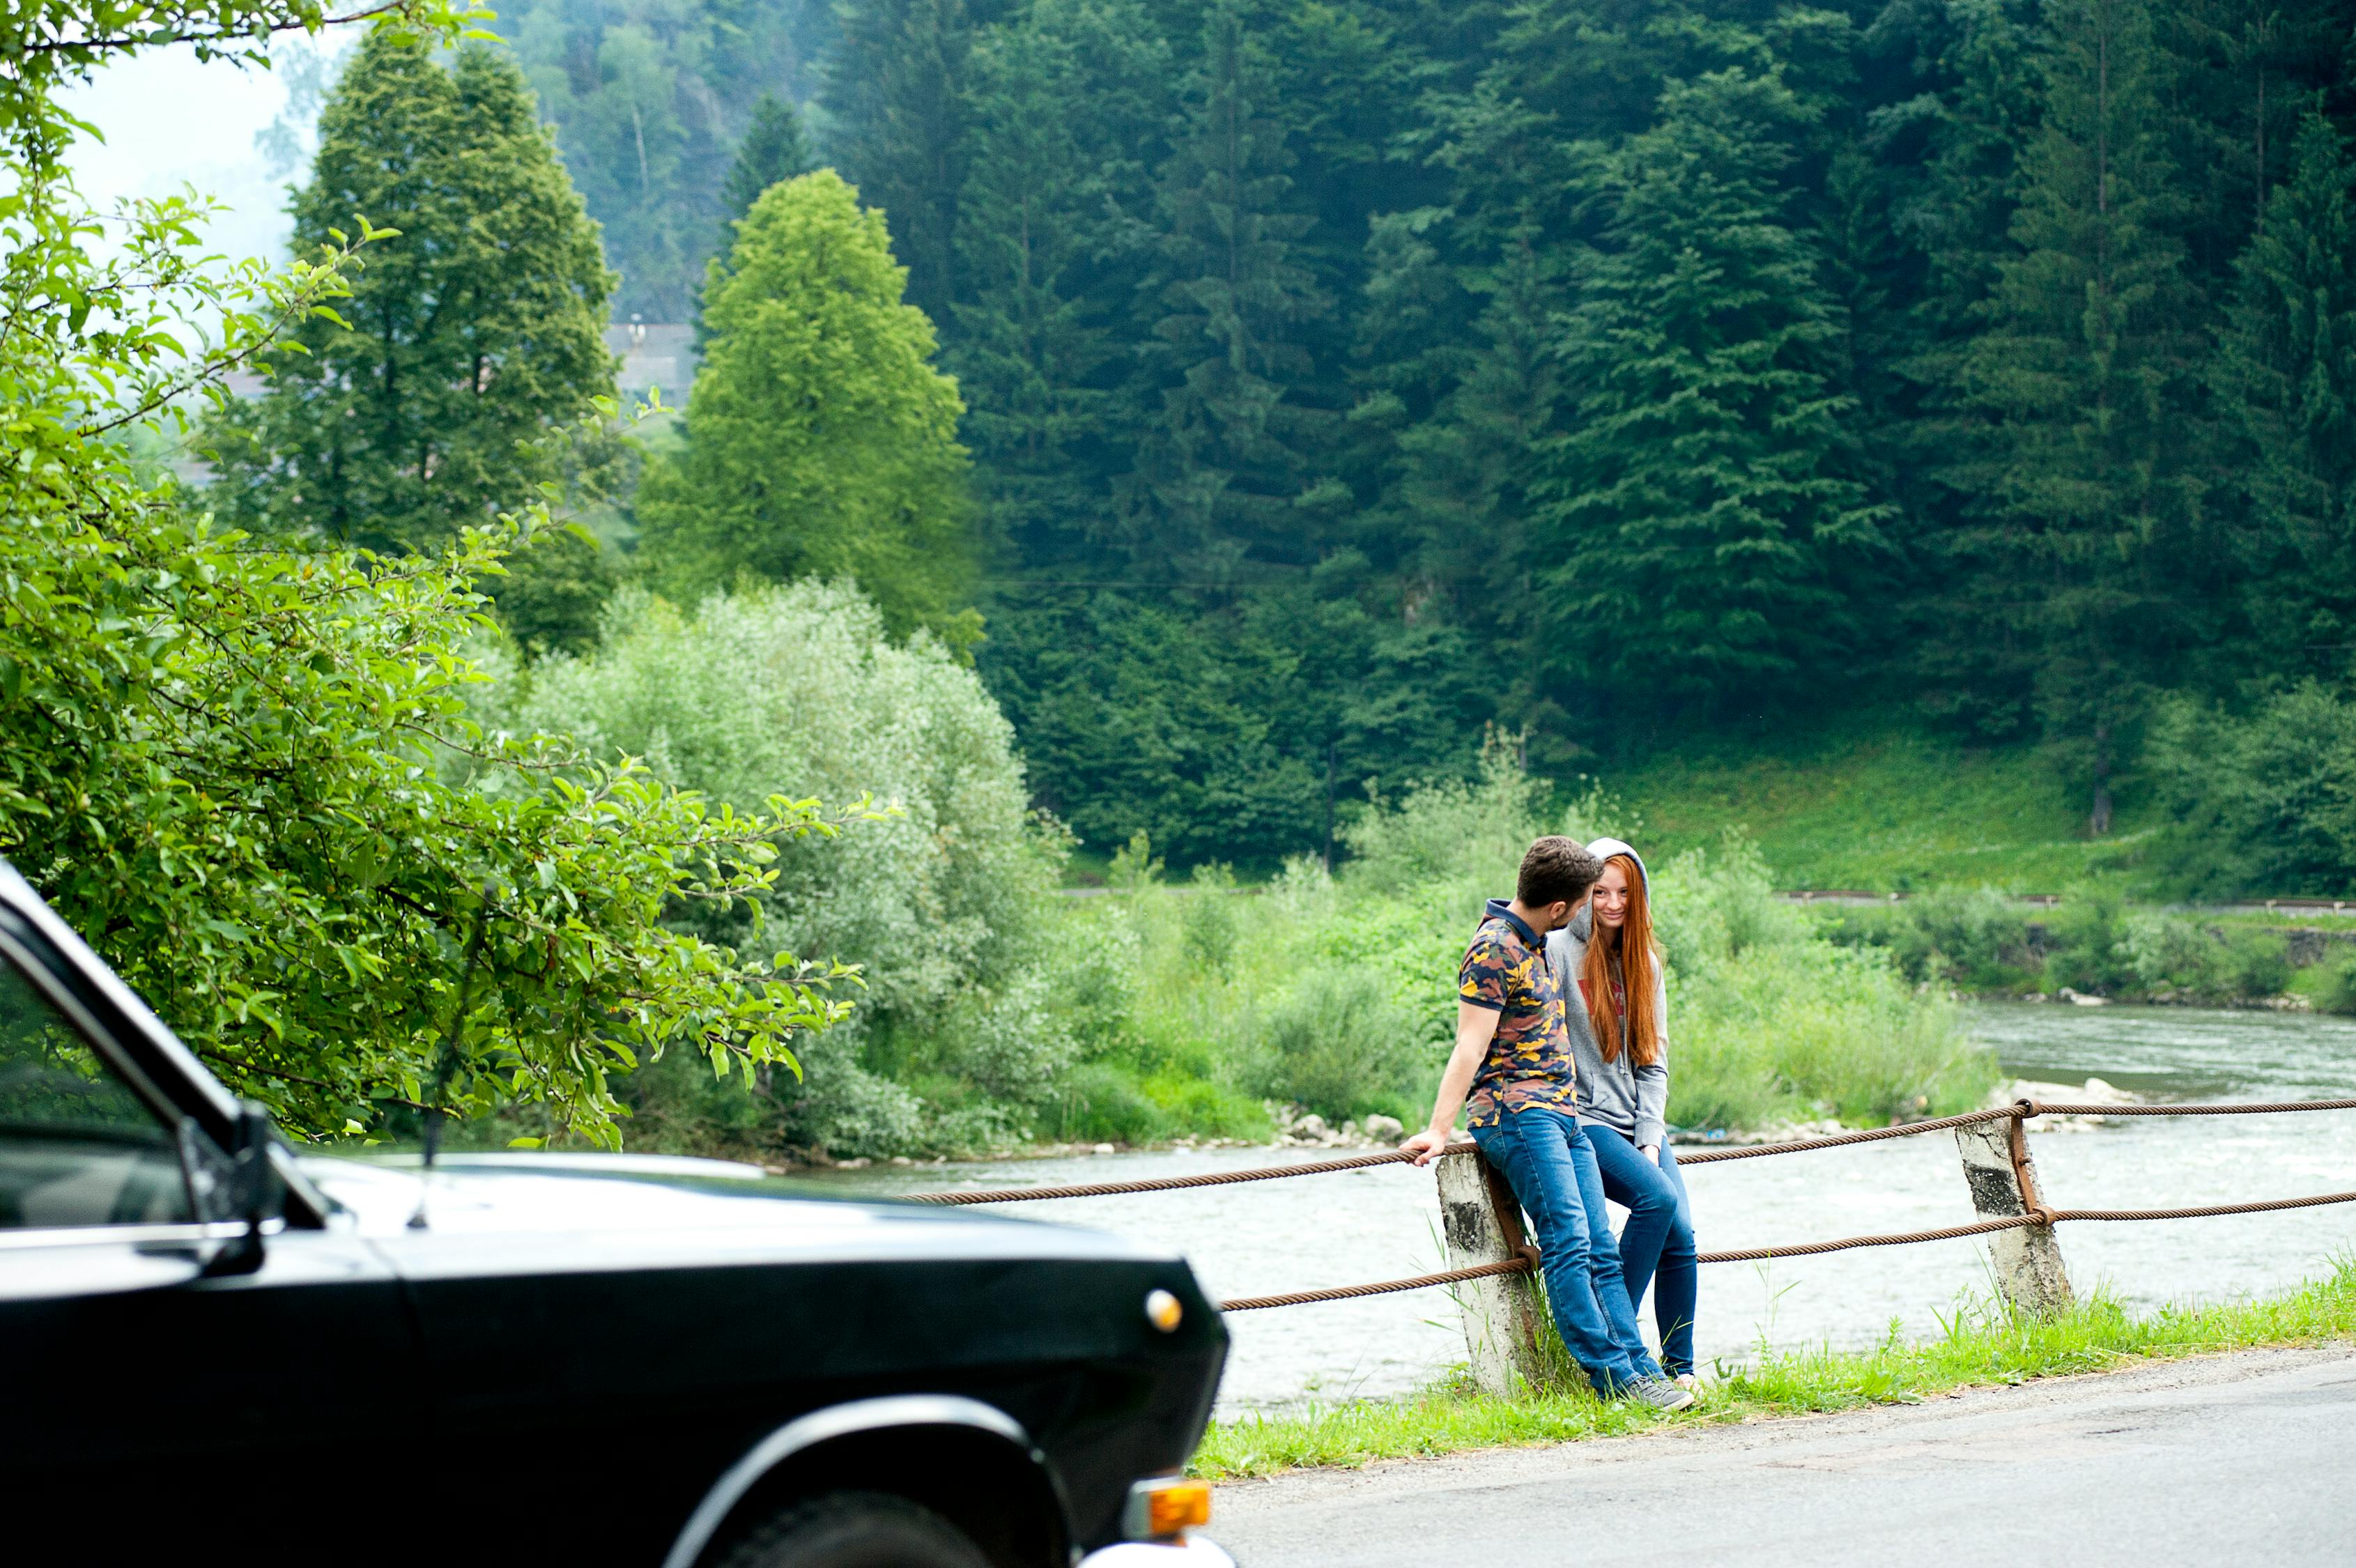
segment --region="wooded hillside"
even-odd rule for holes
[[[987,617],[979,666],[1017,727],[1038,797],[1103,849],[1142,829],[1176,858],[1261,861],[1324,848],[1365,789],[1468,772],[1486,725],[1527,731],[1531,766],[1560,778],[1692,734],[1900,698],[1965,736],[2043,745],[2072,779],[2099,832],[2119,780],[2180,779],[2186,746],[2244,756],[2237,821],[2260,819],[2321,763],[2269,741],[2290,692],[2337,709],[2356,607],[2348,499],[2356,467],[2356,248],[2349,214],[2351,5],[2329,0],[1863,0],[1810,7],[1751,0],[867,0],[838,9],[539,4],[506,16],[622,278],[622,305],[692,307],[674,280],[718,238],[725,158],[763,91],[803,95],[816,151],[880,209],[962,395],[982,536],[967,596]]]

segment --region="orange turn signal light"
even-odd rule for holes
[[[1211,1487],[1207,1483],[1173,1479],[1140,1483],[1130,1495],[1128,1525],[1131,1539],[1171,1540],[1188,1530],[1207,1525],[1211,1516]]]

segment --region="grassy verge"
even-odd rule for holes
[[[2028,747],[1965,747],[1908,723],[1847,720],[1826,730],[1739,747],[1680,749],[1602,779],[1604,787],[1641,819],[1649,841],[1665,852],[1714,844],[1728,827],[1740,828],[1754,840],[1779,886],[1892,891],[1944,886],[1991,886],[2023,892],[2058,892],[2094,878],[2115,882],[2130,894],[2154,895],[2157,868],[2146,864],[2160,819],[2136,800],[2126,803],[2110,836],[2092,841],[2084,832],[2085,803],[2051,766]]]
[[[2340,1260],[2330,1275],[2279,1296],[2209,1305],[2172,1306],[2137,1316],[2099,1294],[2062,1316],[2036,1320],[1970,1307],[1958,1313],[1935,1339],[1902,1344],[1896,1335],[1869,1351],[1802,1350],[1765,1354],[1755,1364],[1724,1370],[1708,1385],[1697,1412],[1669,1419],[1640,1412],[1628,1404],[1604,1405],[1582,1391],[1504,1401],[1449,1387],[1408,1401],[1356,1402],[1293,1413],[1215,1423],[1194,1455],[1194,1473],[1212,1479],[1269,1476],[1294,1468],[1630,1434],[1676,1421],[1729,1423],[1919,1401],[1965,1387],[2019,1383],[2036,1378],[2124,1369],[2139,1361],[2263,1346],[2288,1346],[2356,1338],[2356,1259]]]

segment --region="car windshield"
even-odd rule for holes
[[[0,1230],[172,1222],[188,1218],[186,1181],[173,1145],[157,1118],[14,964],[0,957]]]

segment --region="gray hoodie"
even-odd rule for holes
[[[1579,988],[1580,975],[1593,929],[1592,907],[1583,907],[1570,923],[1546,938],[1546,957],[1563,997],[1569,1035],[1577,1067],[1580,1122],[1604,1125],[1627,1135],[1639,1146],[1659,1144],[1665,1136],[1667,1013],[1665,978],[1656,974],[1655,1017],[1660,1020],[1662,1053],[1652,1066],[1633,1068],[1624,1048],[1616,1060],[1605,1061]],[[1599,860],[1623,854],[1634,861],[1645,897],[1650,897],[1649,872],[1640,855],[1623,841],[1605,837],[1587,846]]]

